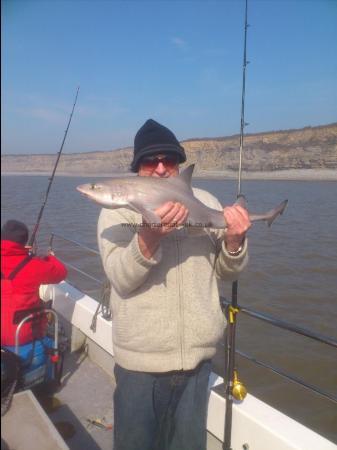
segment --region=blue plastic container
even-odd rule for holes
[[[53,379],[53,364],[50,359],[49,350],[53,348],[54,341],[49,337],[43,337],[45,338],[23,345],[19,346],[19,356],[21,360],[21,368],[22,366],[21,377],[22,387],[29,388],[38,384],[50,381]],[[15,346],[5,346],[8,350],[14,353],[15,351]]]

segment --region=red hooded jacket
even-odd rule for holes
[[[41,301],[39,295],[39,288],[41,284],[58,283],[65,279],[67,275],[67,268],[55,257],[50,255],[43,258],[39,257],[33,257],[16,275],[13,280],[6,279],[11,273],[28,255],[28,250],[22,245],[12,241],[6,240],[1,240],[1,272],[4,279],[1,276],[1,345],[10,346],[15,345],[15,332],[18,325],[13,323],[14,313],[19,310],[34,308],[41,306]],[[19,344],[23,345],[33,340],[31,323],[25,323],[21,329],[19,337]],[[41,321],[39,328],[39,335],[43,336],[45,329],[45,321]]]

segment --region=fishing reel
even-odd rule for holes
[[[235,400],[241,401],[245,398],[247,394],[247,390],[245,386],[243,384],[238,378],[238,375],[237,370],[234,370],[234,374],[232,391],[232,395]]]

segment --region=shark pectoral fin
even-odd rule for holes
[[[213,244],[216,249],[216,244],[217,246],[216,242],[209,229],[205,228],[203,230],[207,235]]]
[[[251,214],[249,215],[250,219],[250,221],[255,221],[262,220],[266,221],[269,227],[271,226],[273,222],[277,217],[279,215],[283,214],[284,211],[289,200],[285,200],[279,205],[273,209],[263,214]]]
[[[157,226],[161,224],[161,221],[159,217],[153,212],[141,206],[130,203],[130,207],[137,212],[141,214],[145,221],[149,224],[153,225],[157,225]]]

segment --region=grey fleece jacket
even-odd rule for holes
[[[111,283],[111,305],[113,317],[113,343],[116,363],[129,370],[149,372],[162,372],[193,369],[202,361],[214,356],[217,342],[222,338],[225,325],[225,320],[220,307],[217,277],[231,281],[236,279],[248,260],[246,239],[242,253],[238,256],[230,256],[223,245],[223,230],[210,230],[186,228],[176,229],[161,240],[160,247],[150,261],[140,253],[136,224],[142,224],[142,218],[139,214],[124,208],[115,210],[102,209],[98,223],[98,243],[105,272]],[[208,192],[193,188],[195,196],[209,207],[220,210],[221,206],[217,199]]]

